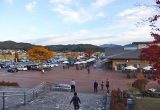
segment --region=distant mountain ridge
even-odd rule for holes
[[[72,51],[75,52],[81,52],[85,51],[89,49],[91,49],[95,51],[104,51],[104,48],[97,46],[89,44],[72,44],[74,45],[68,44],[70,45],[46,45],[45,47],[49,49],[50,50],[64,52]],[[29,43],[25,43],[21,42],[19,43],[12,41],[3,41],[5,42],[0,42],[0,49],[4,50],[5,49],[21,50],[27,50],[33,47],[33,46],[37,46]]]
[[[104,44],[99,46],[105,48],[110,48],[119,47],[123,47],[123,46],[115,44]]]

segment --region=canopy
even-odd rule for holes
[[[138,69],[131,65],[126,67],[124,68],[126,69],[131,70],[135,70]]]
[[[90,62],[95,61],[95,58],[91,58],[87,60],[86,61],[86,62]]]
[[[82,64],[88,63],[85,61],[81,61]]]
[[[151,66],[147,66],[142,69],[147,70],[149,70],[147,71],[152,70],[153,67]]]
[[[68,61],[64,61],[63,64],[68,64],[69,62]]]
[[[78,61],[73,64],[80,64],[82,63]]]

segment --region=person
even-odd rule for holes
[[[75,92],[73,97],[72,98],[70,102],[70,105],[73,101],[74,109],[74,110],[78,110],[80,108],[79,104],[81,104],[80,98],[78,97],[76,92]]]
[[[101,85],[101,90],[103,90],[104,86],[104,82],[102,80]]]
[[[107,78],[106,83],[107,92],[109,89],[109,80]]]
[[[71,92],[75,92],[75,81],[72,79],[71,83],[70,81],[71,88]]]
[[[98,90],[97,87],[98,89],[98,84],[96,80],[95,79],[94,86],[94,91],[96,94]]]
[[[88,75],[90,73],[90,69],[91,68],[87,67]]]
[[[44,73],[44,69],[42,68],[41,72]]]

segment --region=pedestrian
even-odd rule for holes
[[[94,86],[94,92],[97,93],[98,91],[98,84],[96,80],[95,79]]]
[[[90,69],[91,68],[87,67],[88,75],[90,73]]]
[[[75,92],[75,84],[76,84],[74,80],[72,79],[71,83],[70,81],[71,88],[71,92]]]
[[[41,72],[44,73],[44,69],[42,68]]]
[[[106,83],[107,92],[109,89],[109,80],[107,78]]]
[[[103,90],[104,86],[104,82],[102,80],[101,85],[101,90]]]
[[[76,92],[75,92],[73,97],[72,98],[70,102],[70,105],[73,101],[74,109],[74,110],[78,110],[80,108],[79,104],[81,104],[80,98],[78,97]]]

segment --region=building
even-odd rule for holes
[[[132,65],[137,68],[139,68],[139,69],[144,67],[148,65],[149,63],[148,61],[141,59],[140,55],[141,51],[142,50],[127,50],[129,51],[124,50],[123,52],[109,56],[107,57],[108,61],[107,60],[106,65],[111,65],[109,66],[105,66],[107,67],[111,67],[107,69],[117,70],[115,71],[119,70],[123,70],[124,68],[125,67],[131,65]]]
[[[125,47],[120,47],[110,48],[106,48],[105,53],[106,57],[107,58],[102,61],[103,65],[104,63],[104,68],[109,69],[116,70],[116,71],[125,69],[123,68],[130,65],[136,66],[134,67],[138,68],[139,68],[139,69],[149,65],[149,62],[145,60],[141,59],[140,54],[141,54],[141,50],[142,48],[146,48],[148,45],[152,45],[148,42],[149,43],[145,43],[147,42],[143,43],[138,42],[134,43],[136,42],[132,43],[131,47],[127,46],[127,48]]]
[[[152,42],[133,42],[132,44],[137,46],[137,49],[140,49],[147,48],[152,45],[156,45]],[[157,43],[155,44],[160,46],[160,43]]]

